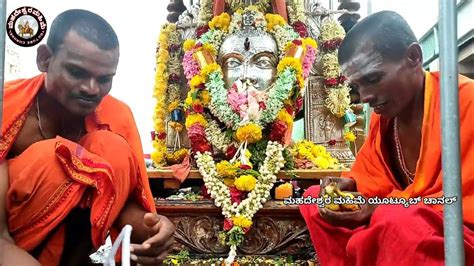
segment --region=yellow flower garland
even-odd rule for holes
[[[193,125],[196,123],[199,123],[201,126],[206,127],[207,125],[207,120],[200,114],[189,114],[187,118],[185,124],[188,129]]]
[[[231,18],[229,14],[227,13],[222,13],[221,15],[217,16],[214,17],[208,24],[209,28],[212,29],[219,29],[223,31],[227,32],[230,22]]]
[[[286,22],[283,17],[277,14],[273,14],[267,13],[269,14],[265,14],[265,18],[267,22],[267,27],[268,31],[272,31],[275,26],[283,26],[287,23]]]
[[[159,166],[164,165],[167,151],[166,144],[166,138],[162,137],[166,135],[166,99],[168,84],[169,73],[168,72],[167,66],[169,59],[169,54],[168,50],[169,46],[169,36],[171,32],[176,31],[176,27],[175,24],[167,24],[163,26],[158,39],[158,46],[159,48],[156,54],[156,64],[155,83],[153,96],[156,100],[156,105],[153,116],[154,122],[154,130],[157,135],[153,141],[154,150],[151,155],[151,157],[155,164]]]
[[[195,40],[191,39],[187,39],[183,44],[183,49],[185,52],[191,50],[195,45]]]

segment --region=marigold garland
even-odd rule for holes
[[[154,150],[151,155],[152,159],[157,166],[162,166],[165,162],[165,158],[167,150],[166,143],[166,99],[169,75],[167,64],[169,59],[169,55],[168,51],[169,47],[169,39],[170,33],[176,30],[175,24],[165,24],[160,33],[158,40],[158,49],[156,55],[156,65],[155,82],[153,96],[156,100],[156,106],[153,114],[155,137],[152,144],[153,144]]]
[[[255,143],[259,141],[262,137],[262,129],[260,126],[251,123],[244,126],[238,128],[236,132],[236,139],[241,143],[246,141],[249,143]]]
[[[153,116],[155,132],[153,142],[154,151],[152,152],[151,157],[156,166],[163,166],[167,157],[167,147],[166,143],[168,114],[170,114],[172,118],[169,124],[175,135],[178,139],[178,134],[182,131],[184,121],[179,120],[181,112],[181,118],[184,119],[181,109],[180,89],[181,77],[181,66],[180,62],[181,56],[181,47],[179,34],[176,29],[176,25],[172,23],[167,23],[162,28],[158,40],[158,46],[156,54],[156,63],[155,82],[153,96],[156,100],[156,104]],[[180,158],[183,156],[178,156],[171,154],[169,158]],[[182,155],[183,151],[178,154]]]

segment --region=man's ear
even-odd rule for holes
[[[406,54],[406,57],[409,65],[413,67],[416,67],[422,64],[423,60],[422,51],[421,46],[417,43],[413,43],[408,46]]]
[[[51,50],[47,45],[43,44],[37,48],[37,56],[36,61],[39,71],[43,72],[47,72],[49,65],[49,63],[53,55],[53,54]]]

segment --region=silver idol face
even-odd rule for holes
[[[278,51],[277,44],[273,36],[265,32],[250,30],[245,30],[234,34],[229,35],[223,42],[219,51],[218,59],[223,71],[225,84],[227,89],[231,88],[235,81],[239,80],[244,81],[249,80],[259,90],[267,90],[273,83],[276,76],[278,61]]]

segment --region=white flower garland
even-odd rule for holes
[[[283,147],[280,143],[269,141],[267,147],[265,160],[259,170],[260,174],[255,187],[240,204],[235,203],[231,204],[231,196],[228,187],[224,184],[223,179],[219,177],[216,168],[216,164],[211,154],[207,152],[203,154],[198,152],[195,157],[197,162],[198,167],[207,188],[217,207],[222,207],[222,213],[224,217],[229,219],[236,216],[243,216],[251,221],[256,212],[260,209],[270,196],[270,191],[276,181],[276,175],[284,166]]]
[[[213,16],[213,0],[200,0],[200,11],[198,15],[198,22],[200,26],[203,25],[207,24],[212,18]]]
[[[297,21],[300,21],[304,23],[306,18],[304,12],[305,12],[304,7],[304,0],[292,0],[287,5],[289,19],[291,23],[293,23]]]

